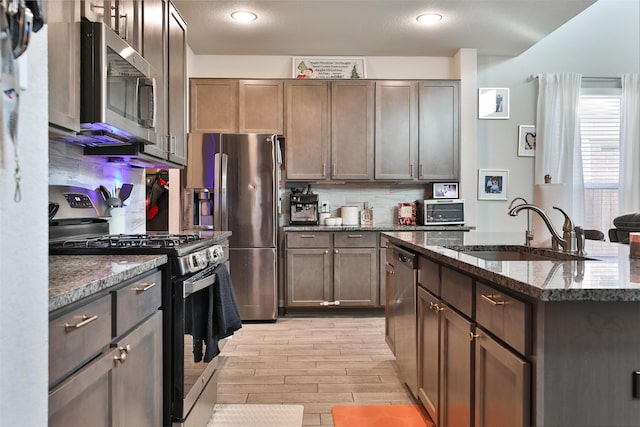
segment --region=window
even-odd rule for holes
[[[603,89],[591,89],[583,88],[581,93],[579,110],[582,154],[585,191],[585,229],[598,229],[606,234],[618,212],[619,163],[620,155],[620,121],[621,93],[620,89],[607,88]]]

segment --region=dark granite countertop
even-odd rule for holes
[[[392,242],[406,247],[418,253],[426,255],[442,263],[517,292],[528,297],[541,301],[640,301],[640,259],[629,259],[629,246],[622,244],[587,240],[585,248],[588,260],[566,260],[504,261],[486,260],[454,250],[455,246],[442,246],[438,236],[425,232],[387,232],[382,234]],[[498,248],[502,245],[522,245],[524,241],[524,233],[485,233],[472,231],[463,234],[463,244]]]
[[[348,225],[334,226],[308,225],[287,225],[282,227],[284,231],[368,231],[450,231],[469,231],[475,228],[474,227],[459,225],[425,226],[410,226],[391,224],[376,224],[371,226],[352,226]]]
[[[54,255],[49,257],[49,312],[53,311],[92,295],[103,290],[119,284],[126,280],[161,266],[167,262],[166,255],[70,255]]]

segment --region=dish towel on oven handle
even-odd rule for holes
[[[209,362],[220,353],[218,341],[230,336],[242,326],[233,286],[228,269],[225,264],[221,264],[215,268],[216,280],[214,285],[188,296],[185,301],[185,332],[193,336],[193,346],[194,362],[199,362],[203,360],[203,344],[204,346],[204,361]]]

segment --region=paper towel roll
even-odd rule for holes
[[[567,204],[565,200],[567,196],[564,184],[536,184],[534,187],[534,204],[546,213],[557,232],[562,236],[562,228],[564,221],[564,215],[552,207],[558,207],[566,211]],[[551,234],[543,220],[538,214],[532,212],[534,236],[533,245],[539,247],[552,247]]]
[[[342,225],[359,225],[359,212],[357,206],[342,206],[341,209]]]

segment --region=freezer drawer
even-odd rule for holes
[[[255,320],[275,320],[277,316],[277,273],[276,266],[277,256],[275,248],[261,248],[239,249],[231,248],[229,252],[230,264],[230,271],[240,315],[242,321]]]

